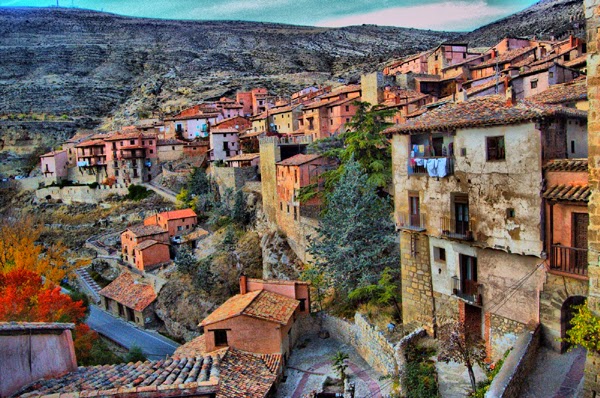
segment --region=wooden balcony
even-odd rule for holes
[[[448,238],[461,240],[472,241],[474,240],[473,229],[474,224],[474,220],[471,218],[467,221],[456,220],[455,218],[447,217],[440,217],[440,229],[442,236],[448,237]]]
[[[586,249],[570,247],[559,245],[552,245],[550,256],[550,269],[553,270],[575,275],[584,276],[588,276],[588,250]]]
[[[399,219],[397,227],[401,230],[408,230],[421,232],[426,231],[426,213],[415,214],[405,213],[399,213]]]
[[[121,158],[124,159],[130,159],[145,158],[145,150],[141,149],[137,149],[135,150],[122,150],[121,153]]]
[[[475,281],[470,280],[466,280],[462,281],[455,275],[452,279],[453,290],[452,288],[453,294],[454,295],[467,302],[473,305],[479,306],[483,305],[482,301],[483,291],[483,285]]]

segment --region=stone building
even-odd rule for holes
[[[157,135],[153,133],[143,133],[134,128],[130,128],[119,132],[114,133],[104,139],[105,145],[107,172],[109,176],[114,177],[117,183],[122,183],[126,185],[132,184],[137,184],[149,181],[160,172],[158,165]]]
[[[75,145],[76,157],[76,164],[77,170],[74,174],[76,175],[76,180],[85,183],[101,183],[108,177],[107,166],[108,168],[106,146],[103,139],[95,138]]]
[[[540,216],[545,212],[540,191],[543,181],[543,167],[548,161],[568,157],[567,143],[572,131],[568,121],[586,121],[587,112],[561,107],[514,101],[509,90],[508,96],[489,96],[443,105],[387,130],[392,137],[393,175],[396,224],[401,232],[403,315],[405,324],[415,322],[424,326],[431,332],[448,318],[457,318],[472,325],[486,341],[489,357],[500,357],[529,323],[539,323],[539,298],[545,272],[546,245]]]
[[[121,235],[122,259],[142,271],[151,269],[166,263],[170,261],[169,244],[169,234],[167,230],[162,228],[157,225],[140,225],[127,228]]]
[[[135,277],[130,273],[125,271],[107,286],[100,290],[99,294],[101,297],[101,307],[108,312],[135,324],[143,328],[154,322],[155,318],[152,305],[157,297],[153,287],[143,282],[141,278]]]

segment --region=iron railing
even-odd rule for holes
[[[588,253],[587,249],[577,248],[558,245],[552,245],[551,249],[550,264],[550,269],[577,275],[587,276],[588,272]]]
[[[418,231],[426,231],[426,214],[422,212],[418,214],[406,213],[400,213],[398,220],[398,228],[401,229],[411,230]]]
[[[469,303],[474,304],[472,305],[482,306],[483,289],[483,285],[475,281],[467,279],[463,281],[456,276],[452,276],[452,282],[453,288],[452,290],[454,295]]]
[[[445,177],[454,174],[454,157],[421,157],[419,158],[408,158],[407,165],[408,175],[428,175],[432,177]],[[445,159],[445,166],[440,167],[437,162],[441,159]],[[428,167],[428,162],[434,162],[432,166]],[[440,170],[443,170],[444,174],[440,176]]]
[[[450,238],[470,241],[474,240],[474,236],[473,231],[474,221],[472,217],[467,221],[458,220],[454,218],[448,217],[440,217],[440,230],[442,235]]]

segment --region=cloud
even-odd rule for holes
[[[366,24],[370,24],[439,30],[458,31],[468,31],[513,13],[520,10],[518,6],[492,6],[481,0],[473,2],[465,1],[451,1],[447,0],[439,3],[415,6],[395,7],[357,15],[351,15],[333,19],[329,19],[315,22],[317,26],[332,27],[337,27]]]

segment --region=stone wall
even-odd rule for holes
[[[401,272],[403,324],[408,325],[414,322],[423,327],[431,334],[433,334],[434,314],[434,310],[433,295],[428,236],[421,234],[402,231],[400,239],[401,251]]]
[[[513,349],[507,357],[501,369],[492,382],[488,391],[485,396],[487,398],[518,398],[520,395],[520,390],[535,364],[540,341],[540,328],[538,327],[534,332],[526,332],[520,335]]]
[[[98,188],[94,189],[88,186],[80,186],[54,187],[44,188],[36,190],[36,198],[39,200],[45,200],[49,198],[53,200],[60,200],[64,203],[68,204],[79,203],[97,204],[103,201],[110,195],[128,195],[128,189],[122,186],[116,185],[112,187],[106,186],[99,186]]]
[[[561,322],[561,310],[564,303],[569,297],[576,296],[588,297],[588,293],[589,283],[587,279],[578,279],[571,277],[547,273],[543,290],[540,294],[540,322],[542,326],[542,340],[545,345],[552,348],[557,351],[561,351],[562,345],[558,339],[562,337]]]
[[[260,141],[260,166],[262,187],[263,210],[269,223],[274,225],[276,221],[277,192],[276,179],[276,162],[281,161],[281,153],[278,144],[273,140],[265,140]]]
[[[600,28],[600,0],[585,0],[584,4],[585,12],[587,36],[587,47],[588,55],[587,60],[588,74],[587,78],[589,107],[588,125],[589,186],[591,190],[591,195],[589,199],[588,210],[590,217],[590,223],[588,231],[588,239],[589,251],[588,256],[589,264],[588,268],[589,284],[588,306],[596,315],[600,315],[600,230],[599,226],[600,222],[600,196],[600,88],[600,61],[598,29]],[[600,395],[600,380],[598,376],[600,372],[600,356],[596,354],[589,354],[586,363],[584,385],[584,398],[591,398]]]
[[[242,189],[247,181],[251,181],[257,178],[257,167],[244,167],[240,168],[228,167],[211,167],[211,172],[212,176],[219,186],[222,195],[225,189],[229,188],[235,191]]]
[[[519,336],[526,331],[526,325],[513,320],[502,317],[495,314],[486,314],[486,319],[489,319],[489,342],[491,346],[488,354],[494,360],[500,359],[506,351],[515,345]]]

